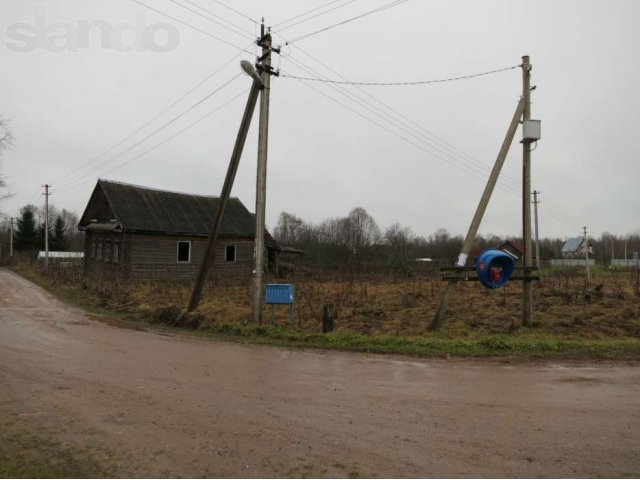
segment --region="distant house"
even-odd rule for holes
[[[589,254],[593,253],[591,242],[587,240],[583,237],[575,237],[567,239],[562,247],[561,252],[563,258],[571,259],[574,258],[581,258],[585,256],[585,249],[588,249]]]
[[[507,240],[498,247],[498,249],[503,251],[510,255],[516,263],[520,260],[523,255],[524,251],[524,247],[522,243],[514,240]]]
[[[177,280],[195,278],[204,256],[209,234],[220,198],[165,191],[99,179],[79,223],[79,229],[85,232],[84,263],[85,272],[91,275],[118,275],[127,278]],[[221,226],[215,258],[214,270],[217,276],[249,277],[254,269],[255,217],[237,198],[230,198]],[[269,271],[277,272],[279,247],[269,233],[265,234],[266,256]]]

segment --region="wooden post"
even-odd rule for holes
[[[13,231],[14,217],[11,217],[10,220],[10,248],[9,255],[11,259],[13,256],[13,235],[14,235]]]
[[[538,205],[540,202],[538,199],[539,191],[533,191],[534,201],[533,200],[534,208],[534,221],[535,231],[536,253],[536,268],[540,270],[540,256],[539,233],[538,210]]]
[[[263,88],[261,95],[259,125],[259,134],[258,157],[256,186],[255,237],[255,248],[254,253],[255,263],[253,277],[252,304],[251,316],[253,323],[262,323],[262,309],[265,241],[266,191],[268,136],[270,90],[271,62],[271,46],[272,42],[271,35],[263,33],[261,38],[262,50],[262,60],[261,69]]]
[[[196,309],[200,302],[202,291],[208,272],[213,264],[215,259],[215,252],[217,240],[222,220],[228,201],[237,171],[244,146],[261,87],[260,83],[254,79],[234,147],[220,197],[217,212],[211,230],[207,247],[191,297],[187,308],[187,312],[191,312]]]
[[[522,209],[524,257],[524,268],[532,266],[531,211],[531,143],[527,141],[523,141],[523,180],[522,203]],[[523,97],[525,102],[523,114],[523,121],[529,120],[531,115],[530,108],[530,77],[531,65],[529,60],[529,56],[522,56],[523,85]],[[531,281],[524,279],[523,284],[522,315],[522,325],[528,327],[532,326],[532,289],[533,285]]]
[[[49,240],[48,236],[49,230],[49,210],[48,206],[49,202],[48,203],[50,193],[49,192],[50,185],[46,184],[44,185],[45,191],[44,195],[45,197],[45,213],[44,211],[45,224],[45,270],[48,270],[49,250]]]
[[[484,214],[500,173],[521,119],[524,108],[524,98],[519,101],[492,170],[464,241],[462,248],[456,263],[456,267],[464,267]],[[451,297],[456,286],[456,281],[449,281],[442,296],[436,313],[429,326],[430,330],[439,328],[446,314]]]

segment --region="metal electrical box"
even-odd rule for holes
[[[541,136],[541,120],[524,120],[523,123],[523,128],[522,130],[523,134],[522,143],[529,143],[534,142],[540,140]]]
[[[293,290],[293,285],[289,284],[267,284],[265,290],[265,302],[268,304],[292,304],[294,299]]]
[[[292,327],[294,322],[294,289],[292,284],[266,284],[265,289],[265,303],[271,305],[272,325],[276,326],[276,318],[274,305],[289,305],[289,326]]]

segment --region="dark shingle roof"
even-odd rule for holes
[[[100,179],[97,184],[87,207],[79,223],[79,228],[87,227],[94,219],[100,222],[115,220],[119,223],[123,231],[130,232],[159,233],[193,235],[208,235],[219,203],[219,197],[195,195],[154,189]],[[220,236],[255,236],[255,217],[242,203],[239,199],[231,197],[227,205],[220,231]],[[100,199],[103,194],[112,212],[105,212],[103,208],[99,208]],[[268,246],[277,246],[271,236],[267,233],[266,238]],[[96,218],[104,215],[111,216],[113,218]]]

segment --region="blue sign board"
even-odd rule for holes
[[[289,284],[266,284],[265,293],[265,302],[268,304],[284,304],[288,305],[293,304],[294,296],[294,292],[293,285]]]

